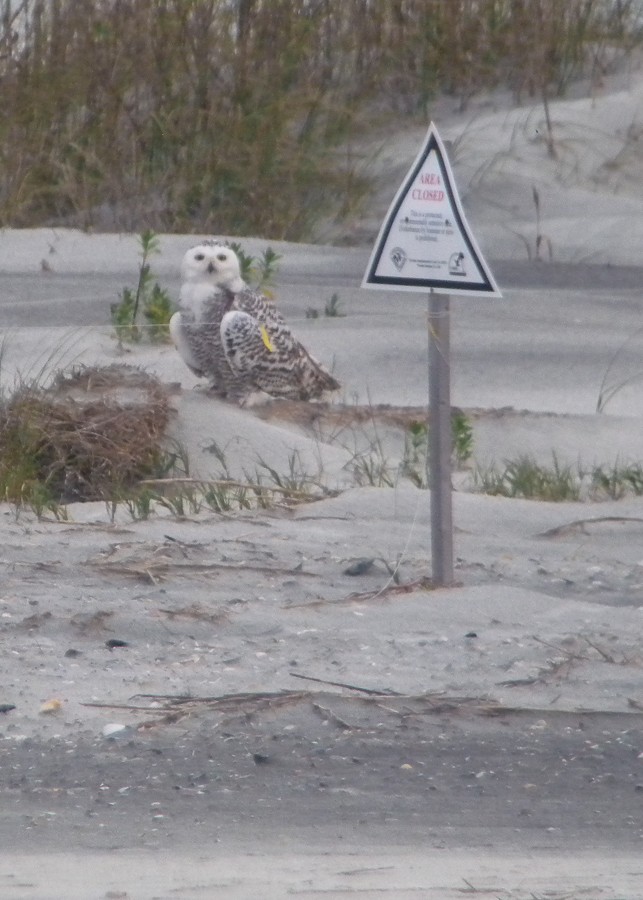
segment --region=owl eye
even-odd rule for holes
[[[220,261],[224,261],[227,259],[227,255],[223,253],[221,253],[217,255],[217,259]]]
[[[200,253],[195,255],[195,260],[198,261],[203,261],[204,259],[204,254]]]

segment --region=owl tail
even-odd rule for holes
[[[337,391],[340,387],[339,382],[286,330],[271,331],[264,325],[243,311],[231,310],[224,315],[221,324],[221,338],[226,358],[233,372],[248,385],[276,397],[305,400],[321,398],[326,393]]]
[[[329,393],[337,391],[341,388],[341,385],[327,369],[306,351],[302,347],[303,352],[301,364],[301,399],[318,399]]]

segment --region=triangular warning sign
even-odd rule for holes
[[[431,123],[423,146],[395,197],[379,232],[362,284],[364,288],[387,289],[473,295],[502,296],[466,222],[446,153],[435,126]]]

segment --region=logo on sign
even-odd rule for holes
[[[391,251],[390,257],[393,263],[399,272],[402,270],[407,260],[407,256],[405,252],[402,248],[396,247]]]
[[[465,256],[462,252],[458,252],[451,255],[449,259],[448,270],[450,275],[462,276],[466,276],[466,271],[464,265]]]

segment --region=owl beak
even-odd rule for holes
[[[211,262],[208,264],[207,271],[210,275],[211,274],[215,272],[215,268],[212,262]]]

